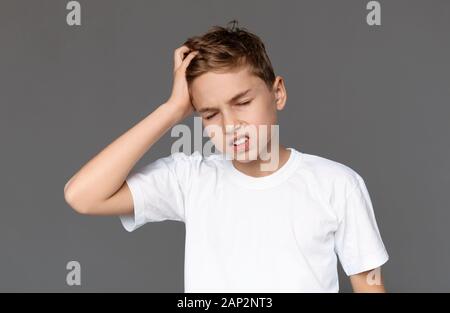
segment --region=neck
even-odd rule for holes
[[[283,145],[278,145],[278,162],[275,163],[274,166],[270,166],[271,170],[262,170],[262,165],[264,164],[269,165],[273,160],[274,154],[270,151],[271,147],[269,142],[267,155],[268,154],[269,158],[264,158],[267,160],[262,160],[259,155],[257,159],[246,163],[232,160],[234,167],[238,170],[247,175],[255,177],[262,177],[267,176],[275,172],[285,164],[288,160],[291,152]]]

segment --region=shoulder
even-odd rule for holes
[[[178,167],[189,167],[192,171],[196,171],[204,173],[207,171],[214,170],[218,167],[223,166],[223,162],[224,158],[223,155],[219,154],[204,155],[197,150],[190,154],[182,152],[173,152],[168,156],[162,159],[173,166]]]
[[[224,159],[222,158],[224,157],[220,154],[218,154],[204,155],[197,150],[190,154],[187,154],[183,152],[175,152],[169,155],[167,158],[170,159],[177,161],[186,162],[194,162],[192,163],[201,162],[211,162],[215,163],[219,162]]]
[[[313,175],[317,179],[325,184],[330,184],[335,188],[339,186],[349,189],[359,185],[363,180],[359,173],[354,169],[348,165],[326,157],[313,154],[302,153],[302,159],[303,169],[305,169]]]
[[[194,162],[198,160],[203,159],[203,156],[197,151],[195,151],[195,152],[191,154],[187,154],[183,152],[174,152],[170,154],[167,158],[177,161],[188,162]]]
[[[316,155],[302,153],[303,167],[302,175],[307,177],[308,182],[314,190],[317,190],[319,194],[333,210],[337,214],[338,220],[342,220],[345,211],[349,204],[348,200],[354,195],[359,195],[359,199],[369,199],[369,195],[364,181],[360,174],[354,169],[348,165],[325,157]],[[359,209],[364,206],[358,204]]]

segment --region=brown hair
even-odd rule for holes
[[[251,73],[261,78],[266,84],[270,90],[275,80],[275,76],[272,65],[266,52],[264,44],[259,37],[245,29],[247,28],[238,27],[238,20],[231,20],[226,27],[218,26],[213,26],[204,35],[191,37],[184,43],[189,49],[200,51],[191,61],[186,70],[186,78],[189,86],[196,77],[208,72],[214,72],[219,73],[235,69],[242,66],[249,66]]]

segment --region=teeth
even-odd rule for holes
[[[243,137],[239,139],[234,142],[234,145],[239,145],[245,143],[247,139],[246,137]]]

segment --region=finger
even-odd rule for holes
[[[190,50],[187,46],[183,45],[175,50],[174,53],[174,70],[176,70],[182,63],[184,54]]]
[[[181,65],[181,67],[185,70],[188,66],[189,65],[191,60],[200,52],[197,51],[193,51],[189,53],[183,61]]]

